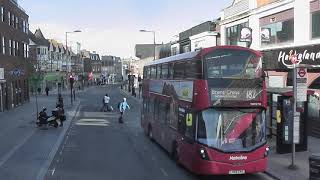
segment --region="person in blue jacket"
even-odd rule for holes
[[[123,98],[123,100],[120,104],[119,102],[119,109],[121,116],[120,114],[119,122],[122,123],[123,123],[123,116],[124,112],[128,109],[130,109],[130,107],[126,100],[126,98]]]

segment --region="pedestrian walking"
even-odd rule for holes
[[[108,94],[106,94],[103,99],[103,106],[101,110],[101,111],[105,112],[107,110],[108,112],[110,108],[109,107],[110,98]]]
[[[46,94],[47,97],[49,94],[49,88],[47,87],[45,88]]]
[[[130,107],[126,100],[126,98],[123,98],[123,101],[119,103],[118,107],[120,112],[119,123],[123,123],[123,116],[126,110],[126,109],[130,109]]]

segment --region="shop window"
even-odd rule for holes
[[[283,43],[288,42],[292,42],[294,39],[294,20],[293,18],[281,22],[277,22],[263,26],[262,25],[261,29],[266,29],[270,31],[270,37],[268,41],[263,41],[261,42],[263,46],[267,46],[269,45]]]

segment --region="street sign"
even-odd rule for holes
[[[4,68],[0,68],[0,80],[3,80],[4,78]]]
[[[305,78],[306,73],[306,69],[304,68],[298,68],[298,74],[300,76],[296,78]]]
[[[303,102],[307,101],[307,69],[305,68],[299,67],[301,68],[297,68],[297,75],[296,73],[297,81],[297,102]]]

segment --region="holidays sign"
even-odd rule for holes
[[[320,67],[320,45],[312,45],[310,46],[305,46],[288,48],[280,49],[276,49],[265,51],[263,52],[263,56],[265,67],[263,67],[267,70],[287,70],[293,68],[292,58],[290,58],[294,55],[296,55],[296,64],[307,65],[315,66],[316,67]]]

